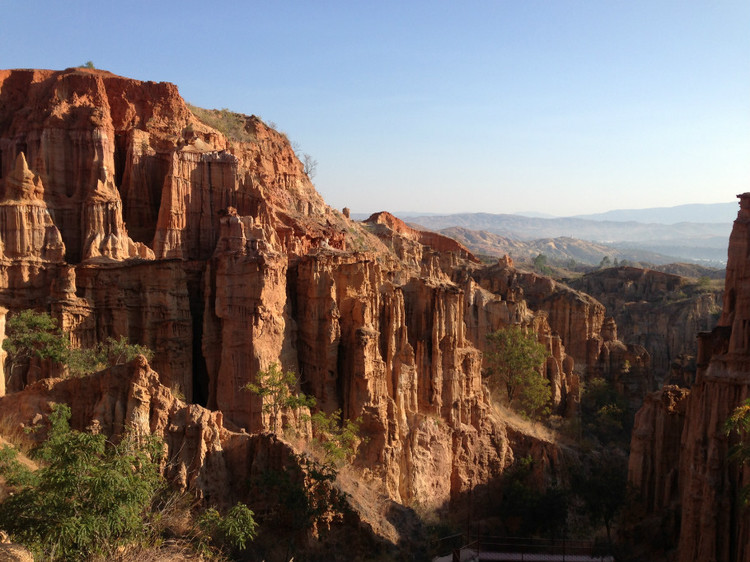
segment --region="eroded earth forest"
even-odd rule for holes
[[[508,257],[480,259],[454,239],[406,224],[386,211],[360,222],[324,203],[288,138],[256,117],[188,106],[172,84],[136,81],[86,67],[63,70],[0,70],[0,341],[0,433],[9,444],[0,457],[4,497],[0,512],[10,551],[22,543],[39,557],[67,559],[430,560],[483,540],[527,539],[553,545],[578,541],[590,552],[620,560],[749,561],[750,529],[742,492],[750,473],[729,453],[743,435],[726,431],[726,421],[750,394],[750,194],[743,194],[730,242],[725,286],[641,267],[609,267],[565,279],[547,276]],[[522,344],[542,353],[528,369],[508,353]],[[33,519],[29,506],[43,503],[48,517]],[[124,510],[92,517],[101,503]],[[53,495],[64,484],[77,492]],[[72,483],[60,473],[85,476]]]

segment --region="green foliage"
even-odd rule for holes
[[[17,368],[29,363],[34,358],[61,363],[65,362],[69,353],[69,341],[57,325],[57,321],[46,313],[41,313],[31,310],[24,310],[9,317],[6,326],[6,338],[2,344],[3,349],[7,352],[9,365],[8,373],[11,378]]]
[[[219,131],[229,138],[235,140],[245,142],[256,142],[255,129],[251,122],[250,118],[242,114],[234,112],[226,108],[220,110],[216,109],[206,109],[188,104],[189,109],[200,121],[213,128]]]
[[[315,444],[319,446],[324,453],[324,463],[334,466],[338,466],[342,463],[351,461],[355,454],[357,445],[362,441],[359,432],[362,420],[359,418],[355,420],[341,420],[341,409],[330,414],[320,411],[311,416],[315,437]]]
[[[632,421],[632,417],[628,407],[627,399],[617,392],[609,382],[602,378],[595,378],[586,383],[581,399],[581,415],[583,428],[587,434],[596,438],[604,445],[612,444],[626,448],[629,444]]]
[[[91,348],[71,348],[68,338],[57,325],[57,321],[47,313],[42,313],[31,310],[24,310],[9,317],[6,327],[6,338],[3,342],[3,349],[8,353],[9,371],[11,377],[18,368],[29,364],[31,359],[48,360],[67,366],[69,374],[76,376],[86,375],[114,365],[125,363],[141,354],[152,360],[154,353],[148,347],[129,343],[123,335],[118,340],[111,337]]]
[[[149,361],[153,359],[154,353],[148,347],[137,344],[129,344],[126,337],[122,336],[118,339],[109,337],[92,348],[70,350],[66,361],[70,374],[74,376],[80,376],[99,371],[111,366],[127,363],[139,355],[144,355]]]
[[[257,526],[254,518],[254,514],[244,503],[237,503],[223,516],[214,508],[207,509],[200,517],[198,524],[203,533],[208,536],[213,544],[223,551],[244,551],[257,534]]]
[[[611,545],[611,528],[616,515],[625,503],[627,478],[627,459],[614,454],[609,450],[589,459],[586,466],[582,470],[571,473],[573,491],[582,501],[591,520],[595,522],[603,522],[606,528],[608,541]]]
[[[520,326],[510,326],[487,335],[488,348],[485,354],[488,370],[487,375],[493,388],[503,388],[509,402],[527,416],[540,417],[548,413],[548,406],[551,396],[550,382],[539,373],[548,355],[546,348],[536,340],[534,334],[527,334]]]
[[[533,479],[534,460],[529,456],[518,459],[514,466],[509,469],[503,477],[502,500],[499,505],[499,514],[508,531],[514,535],[525,536],[554,533],[564,527],[566,522],[570,500],[570,491],[552,485],[542,491]]]
[[[63,560],[80,560],[96,555],[105,556],[112,553],[120,546],[144,540],[149,535],[149,525],[146,516],[152,501],[163,484],[158,465],[161,454],[161,444],[154,439],[140,439],[128,433],[119,444],[109,443],[104,435],[70,430],[69,426],[70,408],[64,405],[54,405],[49,418],[50,425],[47,438],[34,455],[42,464],[36,472],[13,478],[19,467],[6,459],[10,453],[3,452],[4,462],[0,463],[0,473],[10,475],[17,490],[0,505],[0,526],[16,540],[27,546],[40,556]]]
[[[729,459],[743,465],[750,462],[750,439],[748,439],[750,432],[750,399],[746,399],[741,405],[734,409],[731,415],[726,421],[724,425],[724,431],[727,436],[735,435],[738,441],[729,449]],[[740,493],[740,498],[745,505],[750,505],[750,484],[743,487]]]
[[[20,462],[19,463],[17,450],[12,447],[5,445],[0,450],[0,473],[5,479],[7,485],[11,487],[27,486],[32,485],[36,482],[34,472]]]
[[[263,402],[262,410],[270,415],[271,431],[276,432],[279,414],[285,409],[296,410],[302,407],[313,407],[316,403],[315,398],[296,391],[299,380],[292,371],[282,372],[278,364],[272,363],[267,370],[259,370],[254,382],[245,384],[242,388],[260,396]]]
[[[608,256],[604,256],[600,262],[599,267],[601,269],[603,269],[608,268],[612,266],[612,262],[610,257]]]
[[[93,62],[89,60],[90,61],[88,61],[82,65],[81,66],[81,67],[89,69],[94,69],[96,68]]]
[[[548,259],[546,255],[540,252],[533,260],[533,265],[536,270],[540,273],[544,275],[550,275],[552,272],[552,270],[548,263]]]

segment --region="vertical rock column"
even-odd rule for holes
[[[682,492],[682,519],[678,552],[678,561],[750,561],[750,516],[741,504],[740,489],[749,481],[747,469],[742,470],[727,458],[731,444],[722,427],[732,411],[750,395],[750,192],[739,195],[740,209],[730,238],[722,317],[711,335],[701,336],[696,382],[691,391],[682,438],[682,452],[680,460],[680,480]]]
[[[209,374],[209,407],[222,410],[228,421],[255,432],[265,427],[261,399],[243,388],[247,383],[254,381],[258,371],[280,361],[284,370],[297,370],[296,364],[284,364],[282,358],[291,356],[284,346],[293,340],[289,335],[287,300],[287,261],[284,255],[265,249],[265,241],[251,238],[251,218],[225,215],[221,220],[221,238],[205,275],[206,308],[204,318],[203,350]]]
[[[4,367],[7,354],[4,350],[2,346],[5,339],[5,327],[6,323],[7,309],[0,307],[0,397],[5,396],[5,376]]]

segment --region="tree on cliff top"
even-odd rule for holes
[[[530,417],[539,417],[547,413],[551,394],[549,381],[539,373],[548,355],[545,346],[538,342],[533,333],[527,333],[519,326],[513,325],[487,335],[488,348],[485,354],[487,365],[487,376],[492,387],[503,389],[510,404],[518,407],[522,413]]]

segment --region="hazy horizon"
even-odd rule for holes
[[[750,75],[743,66],[750,52],[750,4],[744,1],[599,3],[568,0],[552,3],[543,0],[457,3],[446,1],[357,3],[296,1],[269,3],[130,2],[126,5],[92,2],[6,2],[0,46],[0,68],[65,68],[91,61],[99,68],[136,79],[174,82],[187,102],[203,107],[228,108],[273,122],[319,162],[315,185],[330,206],[358,211],[406,208],[439,214],[481,211],[495,213],[537,212],[560,217],[629,209],[726,202],[750,188]]]
[[[531,210],[511,212],[489,213],[486,211],[466,211],[451,213],[446,213],[396,210],[388,209],[382,209],[371,211],[350,210],[352,215],[363,216],[369,216],[374,213],[385,211],[399,217],[436,216],[449,216],[455,214],[479,214],[483,213],[494,214],[504,214],[521,216],[533,218],[585,218],[593,216],[606,215],[612,213],[634,213],[656,211],[675,211],[679,209],[698,207],[704,208],[729,207],[734,211],[739,209],[739,200],[713,203],[686,203],[678,205],[661,207],[647,207],[628,209],[613,208],[602,212],[594,213],[567,215],[554,215]]]

